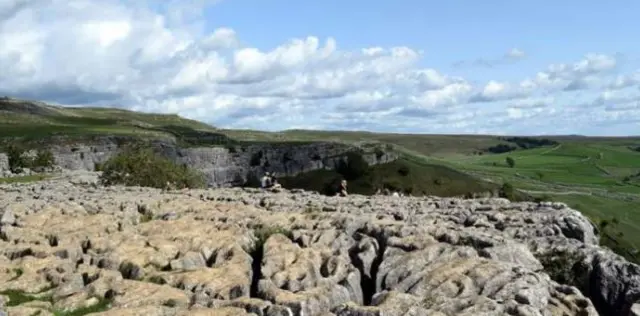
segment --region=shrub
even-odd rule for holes
[[[346,163],[344,160],[340,162],[338,166],[336,171],[346,178],[347,180],[351,180],[356,179],[366,174],[369,169],[369,165],[360,152],[349,152],[346,156]]]
[[[486,151],[491,152],[489,153],[499,154],[508,152],[513,151],[517,149],[517,147],[508,145],[506,144],[500,144],[498,145],[492,146],[487,148]]]
[[[398,168],[398,173],[402,176],[408,176],[410,172],[410,168],[405,165],[402,165],[402,166]]]
[[[179,165],[168,159],[154,153],[151,149],[145,148],[128,148],[106,161],[101,167],[103,172],[100,178],[101,182],[105,185],[112,185],[141,186],[160,188],[166,188],[168,183],[178,189],[185,188],[196,188],[205,186],[204,176],[190,169],[185,165]]]
[[[39,150],[36,156],[32,162],[32,164],[31,162],[32,167],[38,167],[49,168],[55,165],[55,159],[53,153],[49,150]]]
[[[511,168],[513,168],[515,165],[515,161],[514,159],[510,157],[506,157],[506,160],[505,158],[507,165]]]
[[[515,190],[513,186],[509,183],[505,182],[500,189],[499,194],[500,197],[505,198],[511,200],[516,200]]]
[[[20,146],[15,145],[11,145],[6,149],[10,168],[12,172],[20,172],[24,168],[48,168],[53,167],[55,163],[55,159],[53,154],[50,150],[46,149],[41,149],[37,151],[36,157],[31,157],[26,155],[26,149]]]
[[[26,168],[28,164],[27,158],[23,155],[25,150],[21,146],[11,145],[7,147],[6,151],[8,159],[9,167],[12,172],[19,172],[22,168]]]
[[[555,281],[561,283],[575,286],[581,289],[584,289],[584,282],[583,278],[585,274],[585,268],[583,261],[585,258],[584,253],[563,251],[561,252],[551,253],[547,253],[536,256],[544,267],[544,271]]]
[[[327,182],[323,185],[322,191],[321,193],[328,196],[335,196],[338,191],[342,178],[338,177],[335,178]]]
[[[535,197],[533,201],[537,203],[544,202],[553,201],[553,197],[552,196],[547,194],[543,194],[543,195]]]
[[[241,185],[244,187],[258,188],[261,187],[261,182],[260,178],[257,174],[253,173],[250,173],[247,177],[246,181],[242,181],[245,182]]]

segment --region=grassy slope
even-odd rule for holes
[[[215,128],[206,124],[174,115],[150,114],[110,108],[82,108],[60,107],[26,101],[0,99],[0,137],[6,140],[13,137],[19,137],[25,140],[38,140],[49,136],[62,135],[73,138],[84,138],[105,135],[145,137],[178,140],[198,138],[205,138],[214,145],[216,141],[223,144],[226,137]]]
[[[444,159],[429,157],[428,161],[448,166],[497,183],[510,182],[517,188],[531,194],[566,203],[572,207],[578,209],[597,223],[603,220],[619,223],[609,226],[613,239],[609,240],[605,238],[608,246],[625,248],[626,256],[638,262],[640,258],[633,255],[634,249],[640,249],[640,184],[634,180],[623,182],[625,176],[636,174],[640,171],[640,152],[628,149],[628,143],[635,140],[607,139],[595,139],[590,141],[569,139],[552,148],[540,148],[493,155],[454,157]],[[506,157],[512,157],[516,162],[514,168],[509,168],[506,163]],[[640,143],[640,139],[636,139],[635,144]]]
[[[350,193],[370,195],[375,193],[377,189],[388,188],[410,193],[414,195],[459,196],[472,192],[485,192],[499,189],[498,185],[478,180],[466,174],[445,166],[418,161],[405,157],[394,162],[375,166],[364,176],[349,182],[348,189]],[[341,177],[337,172],[330,170],[317,170],[294,177],[278,179],[285,188],[302,188],[322,192],[325,185]],[[402,170],[407,171],[402,174]]]

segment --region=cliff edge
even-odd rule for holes
[[[253,177],[260,176],[266,171],[274,172],[280,177],[290,177],[313,170],[334,169],[339,162],[345,160],[349,152],[356,150],[362,153],[365,160],[370,165],[389,163],[398,159],[397,153],[375,144],[347,144],[336,142],[271,141],[267,142],[253,141],[240,141],[232,139],[214,127],[207,124],[173,115],[143,113],[114,108],[66,107],[50,105],[42,102],[9,98],[0,98],[0,177],[11,176],[8,155],[2,152],[10,145],[20,144],[29,150],[48,149],[53,153],[56,167],[60,169],[94,171],[103,163],[121,150],[123,146],[143,142],[151,146],[158,152],[178,163],[186,165],[203,173],[209,187],[228,187],[244,184]]]

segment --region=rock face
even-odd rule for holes
[[[4,176],[5,174],[10,172],[9,160],[7,155],[3,153],[0,153],[0,176]]]
[[[267,192],[254,189],[221,189],[170,191],[133,187],[98,187],[95,174],[77,173],[61,178],[30,184],[0,185],[0,294],[0,309],[11,315],[50,315],[54,312],[71,311],[90,306],[105,306],[100,315],[362,315],[633,315],[640,291],[640,268],[598,245],[598,233],[584,216],[562,204],[512,203],[503,199],[420,198],[377,196],[328,197],[304,191]],[[30,298],[18,302],[17,295]]]
[[[260,175],[265,171],[275,172],[280,176],[291,176],[318,169],[334,169],[338,162],[345,159],[347,152],[354,150],[354,147],[336,143],[310,143],[306,144],[276,143],[229,147],[180,148],[172,142],[166,141],[156,141],[152,144],[158,151],[177,162],[186,164],[191,167],[204,173],[209,187],[227,187],[244,183],[253,175]],[[94,171],[97,165],[104,162],[119,151],[121,144],[131,141],[121,137],[99,137],[86,144],[78,144],[58,145],[51,147],[57,166],[63,169]],[[371,165],[390,162],[396,160],[398,155],[390,151],[369,151],[362,156]],[[0,153],[0,172],[10,169],[5,154]]]

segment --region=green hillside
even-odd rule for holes
[[[12,99],[0,98],[0,136],[5,142],[9,139],[19,138],[23,141],[38,140],[54,136],[63,136],[74,139],[105,135],[168,139],[182,141],[185,145],[202,143],[215,144],[222,144],[226,142],[227,137],[212,126],[197,121],[184,118],[177,115],[151,114],[112,108],[90,108],[53,106],[38,102]]]
[[[596,223],[605,226],[605,237],[603,241],[612,248],[622,246],[625,256],[637,262],[636,249],[640,249],[640,184],[637,179],[640,172],[640,153],[627,143],[632,139],[595,139],[590,142],[582,140],[566,140],[551,148],[539,148],[492,155],[481,155],[462,157],[451,157],[444,159],[429,157],[430,162],[448,166],[486,180],[498,183],[509,182],[523,192],[546,199],[564,202],[588,216]],[[515,163],[513,167],[509,167],[506,161],[507,157],[511,157]],[[635,140],[636,145],[640,140]]]

